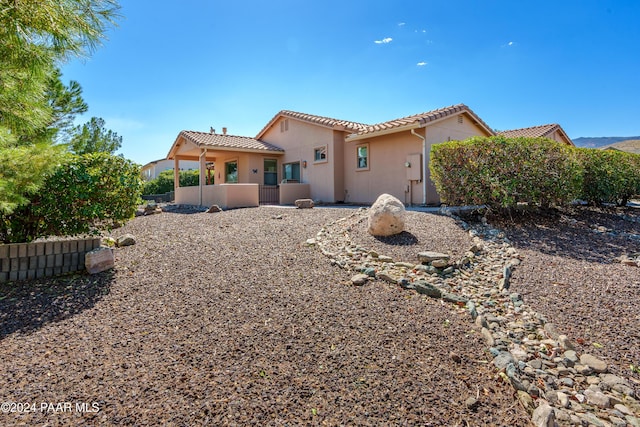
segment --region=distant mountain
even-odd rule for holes
[[[633,136],[629,137],[580,137],[572,140],[575,145],[579,147],[593,148],[597,148],[614,144],[622,141],[631,140],[640,140],[640,136]]]
[[[619,142],[606,146],[600,147],[603,149],[614,149],[631,153],[640,154],[640,138],[635,140],[627,140]]]

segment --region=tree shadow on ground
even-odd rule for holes
[[[504,230],[512,245],[518,249],[535,250],[545,254],[592,262],[608,264],[616,261],[620,256],[640,252],[640,211],[631,208],[607,209],[588,207],[574,207],[542,213],[531,213],[523,215],[515,215],[509,218],[501,217],[489,218],[490,224]]]
[[[374,236],[377,240],[383,243],[396,246],[408,246],[417,244],[418,240],[416,236],[409,232],[404,231],[398,234],[389,236]]]
[[[50,323],[61,321],[92,307],[104,296],[108,294],[114,278],[113,269],[95,275],[77,274],[21,282],[5,283],[0,284],[0,340],[16,332],[26,333],[33,332]]]

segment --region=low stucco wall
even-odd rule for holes
[[[191,186],[189,187],[179,187],[175,189],[175,204],[195,205],[199,205],[199,186]]]
[[[310,184],[306,183],[284,183],[280,185],[280,204],[285,205],[289,205],[294,204],[295,200],[300,199],[305,199],[310,198]]]
[[[84,238],[82,239],[74,239],[14,244],[0,244],[0,283],[33,279],[58,275],[78,271],[85,269],[85,254],[99,247],[101,242],[101,238]]]
[[[239,208],[244,207],[255,207],[259,206],[259,184],[217,184],[203,187],[203,196],[202,205],[206,206],[217,205],[223,209]],[[199,204],[197,199],[194,204]]]

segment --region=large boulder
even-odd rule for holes
[[[314,203],[312,199],[298,199],[294,201],[295,205],[298,209],[309,209],[314,207]]]
[[[368,216],[368,232],[374,236],[389,236],[401,233],[404,229],[404,222],[405,208],[402,202],[393,196],[385,193],[379,196],[375,203],[370,208]]]

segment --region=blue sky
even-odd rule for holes
[[[164,158],[180,130],[220,131],[224,125],[234,135],[255,136],[277,112],[284,109],[367,123],[376,123],[464,102],[494,129],[502,130],[559,122],[571,138],[583,136],[640,136],[640,2],[635,0],[460,0],[453,2],[442,0],[183,0],[179,2],[156,0],[120,0],[122,17],[105,42],[88,59],[75,59],[63,65],[63,80],[79,81],[90,111],[77,122],[83,123],[93,116],[105,118],[107,127],[124,137],[120,154],[141,164]]]

